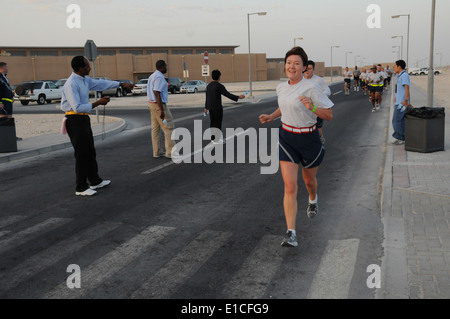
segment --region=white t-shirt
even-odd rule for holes
[[[365,81],[366,81],[367,75],[366,71],[365,73],[364,71],[362,74],[361,72],[360,79],[361,79]]]
[[[315,83],[321,88],[323,93],[327,96],[329,97],[331,95],[331,91],[324,79],[316,75],[312,75],[311,79],[302,78],[307,81],[311,81]]]
[[[378,85],[383,84],[383,77],[381,73],[375,73],[371,72],[373,73],[369,73],[367,77],[367,81],[369,84]]]
[[[343,72],[345,79],[351,79],[353,75],[353,74],[350,70],[348,71],[344,71],[344,74]]]
[[[311,127],[317,123],[317,115],[314,113],[301,103],[299,97],[304,96],[310,98],[314,104],[319,108],[332,108],[335,104],[322,92],[321,88],[312,81],[303,79],[299,83],[292,85],[287,82],[280,83],[277,88],[278,104],[282,114],[281,121],[286,124],[295,127]]]

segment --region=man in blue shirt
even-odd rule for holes
[[[167,105],[168,101],[168,83],[163,75],[167,73],[167,63],[163,60],[158,60],[156,63],[156,70],[149,78],[147,89],[148,106],[151,114],[152,138],[153,156],[156,158],[163,156],[163,150],[164,148],[161,141],[161,131],[164,131],[165,141],[165,158],[171,158],[177,153],[172,154],[174,146],[174,143],[171,137],[173,131],[175,127],[171,112]]]
[[[397,74],[395,104],[392,122],[394,131],[393,135],[394,139],[391,143],[393,145],[400,145],[405,144],[405,114],[406,108],[411,107],[410,102],[410,78],[408,74],[405,70],[406,64],[404,60],[399,60],[395,62],[394,72]]]
[[[77,56],[72,59],[71,65],[74,71],[64,85],[62,90],[61,109],[65,112],[65,126],[75,151],[76,167],[76,195],[81,196],[91,196],[96,194],[96,190],[109,185],[111,181],[102,179],[98,174],[98,167],[96,159],[96,154],[90,121],[89,112],[96,107],[100,105],[106,105],[109,101],[109,97],[104,97],[93,103],[89,103],[89,90],[101,91],[122,86],[128,89],[132,89],[134,85],[105,80],[96,80],[86,76],[89,75],[91,68],[88,60],[82,56]]]

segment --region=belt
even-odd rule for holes
[[[288,125],[283,123],[282,126],[282,128],[286,131],[298,134],[312,133],[313,132],[316,130],[316,124],[311,127],[304,127],[300,128],[291,126]]]
[[[385,85],[383,84],[373,84],[369,83],[369,86],[376,87],[381,87]]]
[[[68,111],[70,112],[66,112],[65,115],[90,115],[87,113],[79,113],[72,111]]]
[[[11,99],[5,98],[0,99],[6,101],[13,103],[14,101]]]

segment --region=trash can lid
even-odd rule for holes
[[[407,115],[413,117],[426,119],[439,118],[445,117],[445,108],[441,107],[430,107],[422,106],[424,107],[416,108],[411,108],[407,109],[406,114]]]

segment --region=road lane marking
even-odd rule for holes
[[[141,175],[148,175],[165,168],[174,164],[176,164],[175,163],[172,159],[168,162],[160,165],[154,168],[148,170],[141,173]],[[210,145],[212,144],[207,144],[206,146],[199,149],[186,155],[182,155],[179,160],[182,164],[184,160],[202,152],[207,148],[212,146]],[[234,135],[228,136],[225,140],[227,141],[235,137],[248,133],[248,131],[251,129],[247,129],[247,130],[233,134]],[[225,144],[223,144],[223,147],[225,147]]]
[[[183,281],[190,277],[198,271],[204,263],[208,261],[221,246],[225,242],[231,237],[232,233],[213,231],[208,230],[202,233],[198,236],[176,256],[167,264],[162,267],[155,275],[150,278],[137,290],[132,294],[131,298],[141,299],[146,298],[150,298],[165,299],[170,298],[171,295]]]
[[[283,249],[280,245],[280,241],[279,236],[267,235],[262,238],[256,247],[248,257],[240,269],[232,279],[227,284],[222,292],[222,298],[227,299],[260,299],[264,297],[264,294],[273,277],[278,270],[282,263],[283,257],[286,253],[288,249]]]
[[[2,240],[0,240],[0,253],[4,252],[14,246],[18,246],[35,237],[39,235],[64,224],[68,223],[72,219],[60,218],[50,218],[50,219],[31,227],[24,230],[16,234]]]
[[[172,227],[152,226],[146,229],[137,235],[91,264],[85,269],[81,268],[81,288],[72,290],[68,288],[66,282],[61,284],[45,295],[44,298],[55,299],[60,299],[81,298],[91,290],[97,287],[107,280],[124,267],[145,252],[151,247],[155,245],[164,238],[171,232],[176,229]]]
[[[321,260],[320,266],[315,275],[307,297],[309,299],[347,299],[348,297],[350,286],[354,271],[359,244],[359,239],[349,239],[347,240],[329,240]]]
[[[332,95],[336,95],[339,94],[343,92],[343,90],[341,90],[337,92]]]
[[[8,271],[1,274],[0,279],[0,291],[6,291],[25,281],[39,272],[65,258],[73,254],[82,248],[120,226],[120,223],[112,223],[108,222],[97,225],[79,233],[54,245],[42,252],[28,258],[23,262],[12,269],[8,269]]]

